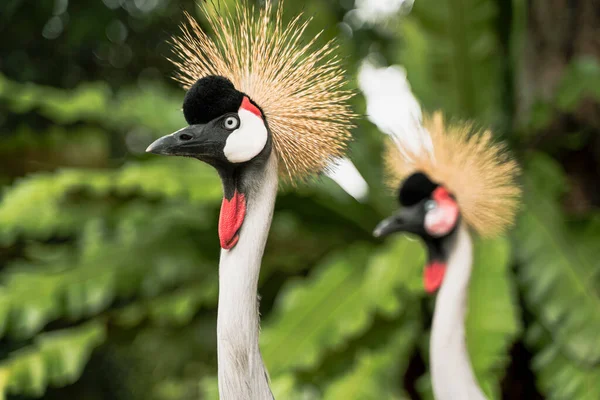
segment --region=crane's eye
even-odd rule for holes
[[[228,116],[224,121],[223,123],[225,128],[229,130],[233,130],[238,128],[240,123],[239,119],[235,116],[231,115],[233,116]]]
[[[427,212],[432,210],[436,208],[437,206],[437,202],[434,200],[429,200],[425,202],[424,207],[425,211]]]

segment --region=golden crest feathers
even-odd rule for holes
[[[475,130],[473,125],[467,123],[446,125],[441,113],[437,112],[432,117],[424,119],[424,125],[431,137],[432,151],[423,151],[418,154],[402,152],[392,140],[387,141],[385,162],[391,185],[395,188],[408,176],[417,171],[425,173],[433,181],[446,187],[456,198],[463,217],[467,224],[481,235],[487,237],[495,236],[512,224],[519,205],[520,188],[515,181],[520,171],[517,163],[509,157],[503,144],[494,142],[492,133],[488,130],[482,131]]]
[[[283,0],[274,11],[270,0],[266,1],[265,7],[257,11],[245,1],[238,2],[234,13],[225,7],[218,12],[206,13],[214,38],[205,33],[194,18],[187,14],[187,24],[183,24],[181,36],[173,37],[173,47],[178,59],[172,61],[178,68],[177,80],[187,89],[200,78],[210,75],[219,75],[228,78],[238,90],[246,94],[262,108],[272,133],[275,150],[279,156],[282,175],[290,180],[302,178],[326,168],[329,162],[343,155],[351,136],[352,121],[355,117],[348,102],[354,93],[343,88],[345,83],[344,72],[336,55],[337,46],[332,40],[320,48],[316,46],[318,35],[303,43],[302,38],[310,20],[302,22],[300,14],[287,23],[283,22]]]

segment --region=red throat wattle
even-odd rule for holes
[[[442,262],[438,261],[432,261],[425,266],[424,275],[424,282],[425,290],[430,294],[436,292],[442,284],[446,270],[446,264]]]
[[[220,214],[218,230],[221,248],[229,250],[234,247],[237,243],[239,239],[239,231],[244,221],[246,210],[246,204],[245,195],[235,190],[233,197],[230,200],[223,198]]]

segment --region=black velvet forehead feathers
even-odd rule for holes
[[[416,172],[404,180],[400,187],[398,195],[399,203],[403,206],[411,206],[418,203],[425,198],[430,197],[432,193],[439,185],[432,182],[423,172]]]
[[[225,77],[213,75],[204,77],[195,82],[187,92],[184,99],[183,108],[184,117],[189,125],[201,124],[205,124],[220,116],[230,112],[237,112],[242,102],[244,96],[240,91],[236,90],[232,82]]]

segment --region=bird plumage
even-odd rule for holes
[[[403,111],[405,117],[400,120],[397,115],[388,118],[390,105],[384,104],[388,111],[373,115],[371,119],[389,136],[386,143],[385,160],[389,185],[397,191],[400,209],[377,225],[374,236],[382,237],[397,232],[406,232],[418,235],[427,249],[427,260],[424,270],[424,287],[430,294],[438,290],[430,339],[430,367],[434,397],[439,400],[484,400],[485,396],[476,380],[467,350],[465,332],[469,284],[473,265],[473,251],[469,227],[483,236],[493,236],[502,232],[512,223],[519,204],[520,187],[515,183],[519,172],[516,162],[509,157],[504,146],[494,141],[491,131],[475,129],[474,124],[464,123],[446,124],[441,113],[422,119],[420,110],[404,79],[404,92],[409,99],[409,112]],[[380,92],[390,94],[384,75],[395,77],[397,82],[403,82],[398,76],[399,69],[388,68],[384,70],[371,69],[372,80],[382,79],[378,82]]]
[[[503,144],[494,141],[491,131],[476,129],[473,124],[465,123],[446,124],[441,113],[437,112],[431,117],[424,119],[424,129],[407,133],[410,135],[429,135],[432,144],[431,148],[423,148],[419,152],[403,146],[403,136],[398,135],[388,141],[386,148],[385,161],[390,186],[395,190],[402,181],[415,172],[425,173],[431,180],[446,187],[456,198],[463,217],[467,224],[481,235],[487,237],[495,236],[503,231],[511,224],[518,209],[520,189],[516,181],[519,174],[518,164],[508,155]]]
[[[237,89],[250,97],[263,111],[273,136],[274,147],[279,157],[281,175],[288,180],[302,179],[326,168],[331,161],[342,156],[351,137],[350,131],[355,115],[347,102],[354,94],[345,88],[345,73],[336,54],[338,47],[335,41],[330,41],[323,46],[317,46],[319,34],[304,43],[303,37],[311,19],[303,21],[301,13],[286,24],[283,19],[283,1],[274,9],[271,1],[267,0],[264,8],[257,10],[246,1],[239,1],[233,11],[224,6],[219,11],[210,8],[206,13],[210,27],[214,32],[214,39],[205,32],[194,18],[187,13],[187,21],[181,28],[181,35],[173,37],[173,47],[177,57],[172,60],[178,70],[176,78],[186,89],[192,87],[200,77],[212,75],[222,76],[230,80]]]

